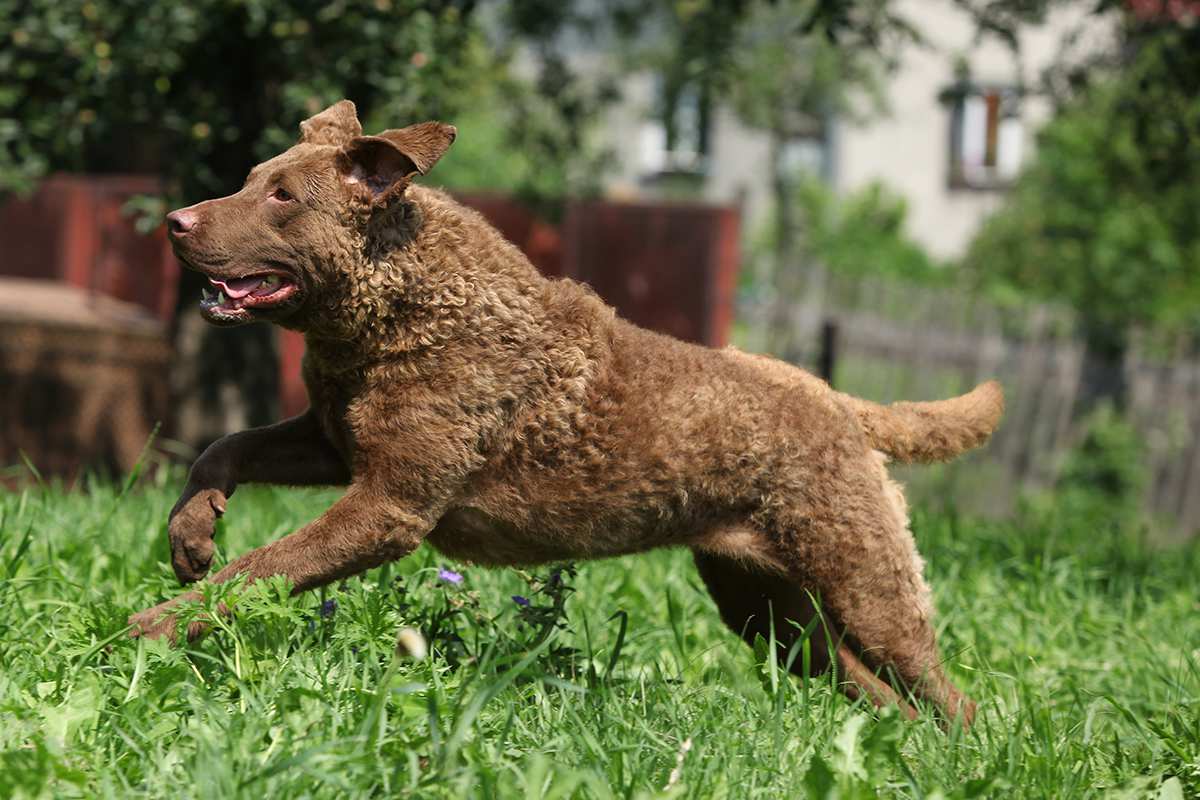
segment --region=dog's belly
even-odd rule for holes
[[[472,507],[461,507],[449,511],[439,522],[428,538],[429,543],[440,552],[452,558],[484,564],[508,566],[531,565],[586,557],[591,554],[581,553],[576,541],[542,531],[531,530]]]

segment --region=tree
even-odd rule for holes
[[[890,0],[869,0],[855,3],[806,0],[753,1],[729,60],[724,86],[735,110],[746,124],[769,133],[773,208],[771,229],[774,247],[769,282],[777,302],[769,324],[769,348],[781,353],[789,346],[790,336],[786,303],[796,295],[800,269],[805,254],[814,255],[820,236],[816,230],[805,230],[804,212],[814,211],[812,187],[804,188],[805,177],[787,166],[785,155],[790,143],[799,138],[824,140],[829,122],[835,117],[851,123],[869,112],[879,112],[884,106],[881,88],[901,45],[920,40],[914,30],[891,10]]]
[[[354,98],[367,119],[377,112],[391,124],[453,113],[457,94],[487,65],[470,14],[474,3],[449,0],[350,0],[318,6],[304,0],[201,0],[185,4],[156,0],[134,4],[117,0],[0,0],[0,40],[8,43],[0,56],[0,118],[4,119],[0,166],[0,189],[23,188],[49,169],[159,172],[169,178],[174,196],[193,201],[239,185],[248,167],[295,141],[295,122],[345,95]]]
[[[984,225],[964,261],[983,285],[1065,302],[1078,311],[1090,358],[1083,397],[1090,401],[1106,396],[1121,404],[1125,391],[1118,366],[1129,346],[1131,333],[1141,326],[1194,333],[1200,328],[1200,160],[1200,27],[1179,25],[1169,15],[1146,18],[1132,12],[1123,16],[1119,48],[1110,55],[1111,68],[1078,77],[1060,112],[1040,134],[1037,154],[998,213]]]

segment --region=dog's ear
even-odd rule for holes
[[[364,191],[371,202],[381,202],[405,189],[415,174],[426,174],[447,150],[457,135],[456,127],[438,122],[424,122],[401,129],[385,131],[377,136],[358,136],[344,145],[339,155],[339,168],[345,181],[357,190]]]
[[[342,100],[314,116],[300,123],[299,143],[341,146],[362,134],[362,129],[357,117],[355,104],[349,100]]]

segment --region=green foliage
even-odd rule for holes
[[[1105,563],[1105,571],[1110,575],[1122,574],[1129,579],[1138,580],[1155,567],[1153,559],[1147,559],[1147,542],[1152,540],[1155,529],[1143,506],[1143,493],[1149,477],[1144,458],[1143,445],[1133,427],[1106,403],[1101,403],[1084,420],[1082,438],[1066,455],[1053,490],[1034,493],[1022,498],[1019,514],[1023,525],[1053,532],[1053,539],[1042,546],[1057,552],[1078,547],[1095,561]]]
[[[833,738],[834,752],[828,759],[819,754],[814,754],[804,778],[804,787],[812,798],[844,800],[866,800],[879,797],[879,788],[887,785],[893,774],[896,764],[904,762],[899,748],[905,734],[904,723],[895,707],[882,709],[873,723],[865,714],[851,715]]]
[[[465,133],[456,140],[453,147],[453,158],[447,158],[437,165],[437,182],[453,189],[484,191],[508,188],[522,184],[536,173],[536,167],[522,152],[511,148],[507,141],[502,119],[505,109],[498,103],[499,95],[490,93],[479,98],[455,117],[455,124]]]
[[[905,200],[881,184],[874,183],[840,197],[824,181],[809,179],[800,182],[797,193],[800,218],[800,234],[806,248],[819,263],[836,272],[849,275],[883,275],[912,281],[935,282],[945,279],[947,271],[918,244],[906,236],[903,226],[907,212]]]
[[[583,565],[575,576],[457,566],[461,584],[439,578],[442,561],[431,551],[302,597],[290,597],[285,580],[222,588],[205,602],[236,596],[237,617],[204,640],[181,651],[125,637],[125,616],[177,591],[168,561],[164,522],[179,485],[160,474],[129,493],[107,483],[0,494],[0,710],[0,795],[7,797],[319,796],[512,797],[994,797],[1187,796],[1198,788],[1200,666],[1195,657],[1193,578],[1200,566],[1200,546],[1162,553],[1144,547],[1116,549],[1081,517],[986,523],[914,510],[914,531],[936,593],[944,657],[956,680],[982,703],[973,732],[944,734],[928,716],[912,723],[847,702],[824,677],[806,683],[780,675],[766,683],[754,652],[723,627],[685,552],[674,551]],[[217,559],[279,537],[321,512],[333,493],[245,487],[232,499]],[[428,658],[396,655],[396,633],[403,625],[422,629],[431,646]]]
[[[1021,27],[1029,25],[1042,25],[1052,12],[1079,5],[1077,0],[953,0],[954,4],[972,16],[979,34],[996,36],[1015,52],[1019,50]],[[1133,5],[1126,0],[1092,0],[1088,5],[1092,15],[1108,14],[1124,5]],[[843,0],[831,0],[836,4]]]
[[[465,4],[435,0],[348,0],[316,6],[301,0],[272,0],[128,3],[121,0],[0,0],[0,177],[0,190],[26,188],[48,170],[158,171],[172,180],[177,192],[192,199],[235,189],[249,167],[295,141],[297,121],[346,95],[356,100],[365,116],[378,112],[392,126],[422,119],[454,116],[460,89],[488,72],[488,62]]]
[[[810,132],[832,114],[852,120],[883,108],[882,80],[901,44],[917,37],[903,20],[891,14],[889,0],[871,0],[856,4],[854,20],[844,15],[827,18],[829,4],[804,0],[752,1],[735,46],[730,53],[725,78],[726,91],[740,117],[748,124],[782,137]],[[836,38],[833,32],[840,31],[848,25],[862,37]],[[809,24],[801,28],[799,21],[808,20]]]
[[[1112,528],[1119,529],[1136,521],[1148,477],[1143,457],[1142,441],[1131,424],[1116,413],[1109,404],[1101,404],[1083,423],[1084,434],[1080,442],[1068,452],[1057,482],[1057,489],[1065,495],[1064,501],[1082,513],[1086,510]]]
[[[870,73],[874,62],[828,43],[837,37],[872,47],[904,27],[887,12],[889,0],[843,5],[809,1],[784,4],[737,2],[642,3],[614,0],[602,4],[512,0],[488,16],[486,35],[477,3],[467,0],[270,0],[128,3],[121,0],[0,0],[0,192],[29,189],[48,171],[157,172],[168,178],[171,202],[197,199],[234,190],[249,167],[294,142],[296,122],[342,96],[355,100],[368,127],[393,126],[424,118],[448,118],[460,124],[464,164],[443,166],[455,186],[512,190],[540,204],[565,192],[586,193],[597,187],[607,154],[590,139],[590,131],[613,98],[622,71],[651,65],[665,75],[668,92],[692,81],[714,98],[745,77],[747,55],[785,52],[797,36],[811,41],[802,58],[789,61],[812,86],[807,64],[819,75]],[[569,57],[581,43],[642,52],[636,57],[619,57],[609,74],[581,76]],[[771,46],[747,47],[739,32],[752,16],[757,31],[773,36]],[[815,88],[802,96],[804,109],[824,103],[827,94]],[[522,46],[523,76],[516,79],[507,67]],[[791,92],[797,76],[789,73],[777,88]],[[141,209],[154,215],[162,205]]]
[[[1085,87],[1039,135],[1037,156],[1021,177],[1000,211],[984,225],[964,261],[985,286],[1067,302],[1081,314],[1090,344],[1102,354],[1121,353],[1132,327],[1145,324],[1193,331],[1200,323],[1200,196],[1200,110],[1200,29],[1169,26],[1127,31],[1126,49],[1134,55],[1128,64]]]
[[[729,102],[746,123],[780,137],[808,134],[832,113],[853,117],[881,107],[880,79],[898,51],[898,45],[920,39],[914,28],[894,12],[895,0],[706,0],[639,2],[612,0],[605,5],[629,66],[650,68],[662,78],[662,104],[670,109],[685,89],[698,92],[702,115],[710,114],[717,102]],[[670,139],[672,118],[665,119]]]
[[[912,282],[931,284],[945,283],[953,273],[905,234],[904,225],[907,212],[905,200],[878,182],[841,196],[819,178],[806,177],[796,181],[793,198],[796,244],[807,259],[836,273],[849,276],[884,276]],[[778,221],[764,231],[751,256],[756,260],[771,260],[776,243]]]
[[[556,219],[562,210],[563,197],[589,195],[598,192],[607,152],[589,137],[604,104],[576,82],[567,80],[560,93],[527,86],[515,77],[500,75],[475,87],[454,122],[464,134],[455,141],[452,157],[439,162],[435,179],[438,184],[452,189],[512,194],[548,219]],[[563,105],[570,105],[573,99],[579,106],[578,117],[564,113]]]

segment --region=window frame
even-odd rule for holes
[[[941,99],[948,109],[947,186],[953,190],[997,191],[1011,187],[1016,179],[1023,159],[1023,151],[1026,134],[1022,112],[1024,92],[1020,85],[997,83],[981,83],[965,80],[958,82],[942,93]],[[968,163],[964,127],[967,123],[968,101],[972,98],[983,98],[986,105],[985,111],[982,148],[983,158],[980,164]],[[1005,168],[1002,154],[1005,124],[1016,121],[1020,137],[1015,162],[1010,170]]]

